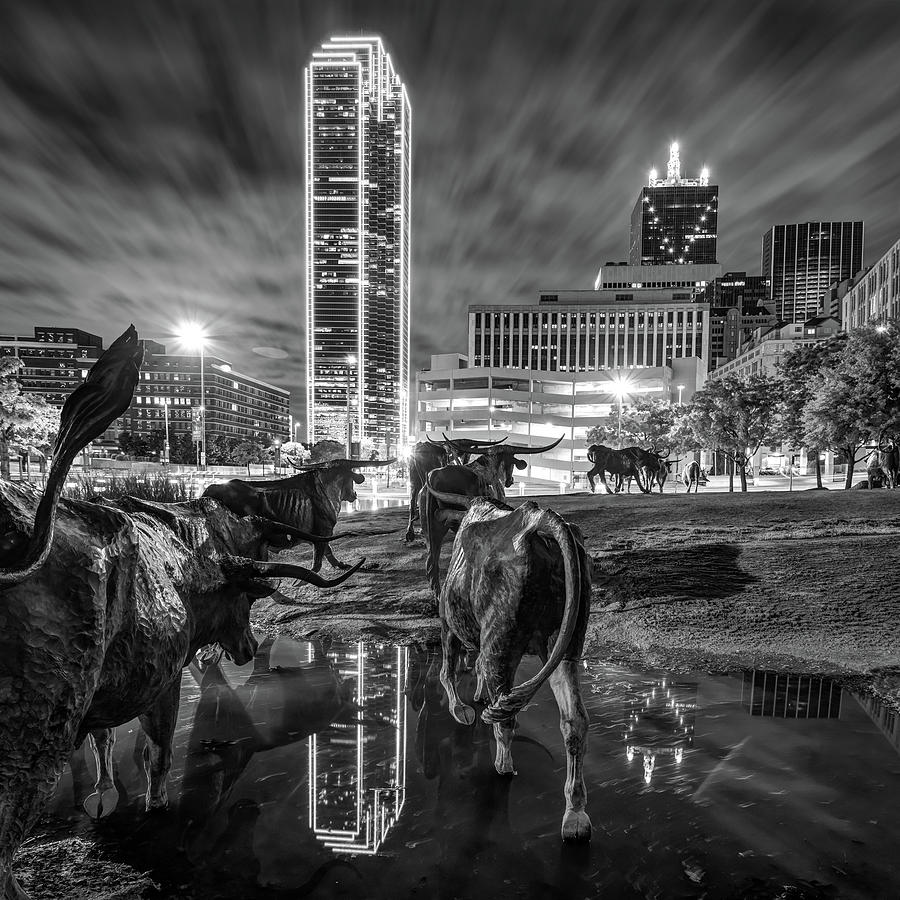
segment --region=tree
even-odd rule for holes
[[[195,444],[192,438],[190,431],[186,431],[170,435],[170,456],[171,462],[178,464],[190,465],[196,463],[196,453]]]
[[[240,442],[240,438],[235,437],[222,434],[217,434],[208,441],[207,448],[207,462],[211,465],[227,465],[232,463],[232,458],[233,448]]]
[[[623,445],[638,445],[656,450],[669,448],[669,434],[675,419],[675,408],[668,401],[656,398],[640,397],[633,403],[623,407],[621,419],[621,436]],[[618,411],[616,410],[602,423],[589,429],[586,436],[587,445],[597,443],[612,446],[618,441]]]
[[[294,441],[288,441],[283,444],[281,449],[282,459],[290,465],[295,467],[299,467],[308,463],[311,458],[311,451],[305,447],[302,443]]]
[[[799,347],[785,354],[778,367],[781,384],[774,431],[778,439],[790,445],[792,449],[805,448],[815,456],[817,487],[822,488],[819,452],[826,448],[814,444],[804,425],[804,412],[811,399],[816,377],[826,370],[832,369],[838,364],[846,347],[847,333],[840,333],[826,342]]]
[[[247,465],[248,473],[248,477],[250,474],[250,466],[254,463],[261,463],[264,459],[264,452],[265,448],[258,442],[249,440],[244,440],[235,445],[232,451],[231,456],[233,462],[238,465]]]
[[[330,439],[324,439],[315,443],[311,450],[311,462],[321,462],[333,459],[344,459],[346,455],[346,448],[344,444]]]
[[[8,480],[10,476],[9,454],[11,449],[21,452],[33,449],[43,452],[42,448],[49,449],[59,421],[59,412],[53,410],[43,397],[23,391],[17,377],[24,365],[18,357],[0,357],[0,478]]]
[[[772,439],[779,386],[778,380],[756,374],[742,380],[733,375],[711,380],[702,390],[695,393],[686,415],[686,423],[693,431],[696,441],[702,446],[719,449],[739,469],[742,492],[747,490],[746,467],[763,442]]]
[[[863,457],[871,444],[877,441],[883,429],[894,427],[900,422],[900,352],[897,322],[879,327],[868,326],[851,332],[841,353],[832,367],[820,371],[813,380],[810,390],[810,398],[803,410],[803,427],[808,440],[818,446],[841,450],[847,462],[845,489],[851,488],[855,466]]]

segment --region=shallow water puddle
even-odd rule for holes
[[[747,672],[735,675],[647,675],[588,660],[582,671],[582,687],[591,722],[586,774],[594,836],[589,848],[565,848],[559,840],[565,761],[554,700],[546,685],[519,718],[514,778],[495,775],[490,729],[457,725],[448,715],[431,654],[388,644],[297,642],[283,638],[262,643],[255,663],[239,668],[226,663],[185,671],[167,813],[144,814],[141,734],[135,723],[119,728],[116,749],[118,805],[108,817],[93,823],[79,807],[92,788],[94,765],[78,753],[55,794],[52,813],[67,820],[70,832],[95,841],[102,856],[146,870],[161,886],[159,897],[641,897],[883,897],[896,895],[900,874],[893,839],[900,831],[900,728],[894,715],[871,702],[861,703],[826,679]],[[537,669],[533,660],[519,670],[520,681]],[[462,688],[473,690],[472,678],[463,674]]]

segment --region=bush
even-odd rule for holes
[[[113,475],[108,477],[88,476],[80,475],[76,480],[75,486],[65,490],[64,497],[80,500],[117,499],[123,496],[130,496],[158,502],[178,502],[192,499],[186,480],[171,481],[165,475]]]

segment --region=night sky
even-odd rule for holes
[[[191,317],[209,324],[217,352],[242,370],[291,389],[295,415],[304,412],[302,70],[313,50],[333,33],[380,33],[408,90],[413,111],[413,365],[424,367],[431,352],[464,351],[468,303],[533,301],[540,288],[588,289],[602,262],[626,259],[631,208],[651,166],[664,172],[670,140],[681,142],[682,174],[694,176],[705,163],[720,188],[719,261],[728,268],[758,273],[761,233],[776,222],[861,218],[866,224],[866,263],[871,263],[900,236],[900,20],[896,2],[687,2],[480,0],[344,3],[333,0],[61,3],[0,0],[0,332],[30,334],[34,324],[77,326],[111,339],[133,320],[142,335],[168,342],[177,320]]]

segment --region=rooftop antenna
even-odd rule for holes
[[[680,179],[680,167],[679,146],[677,142],[673,142],[670,146],[670,156],[667,165],[667,180],[671,183],[677,183]]]

